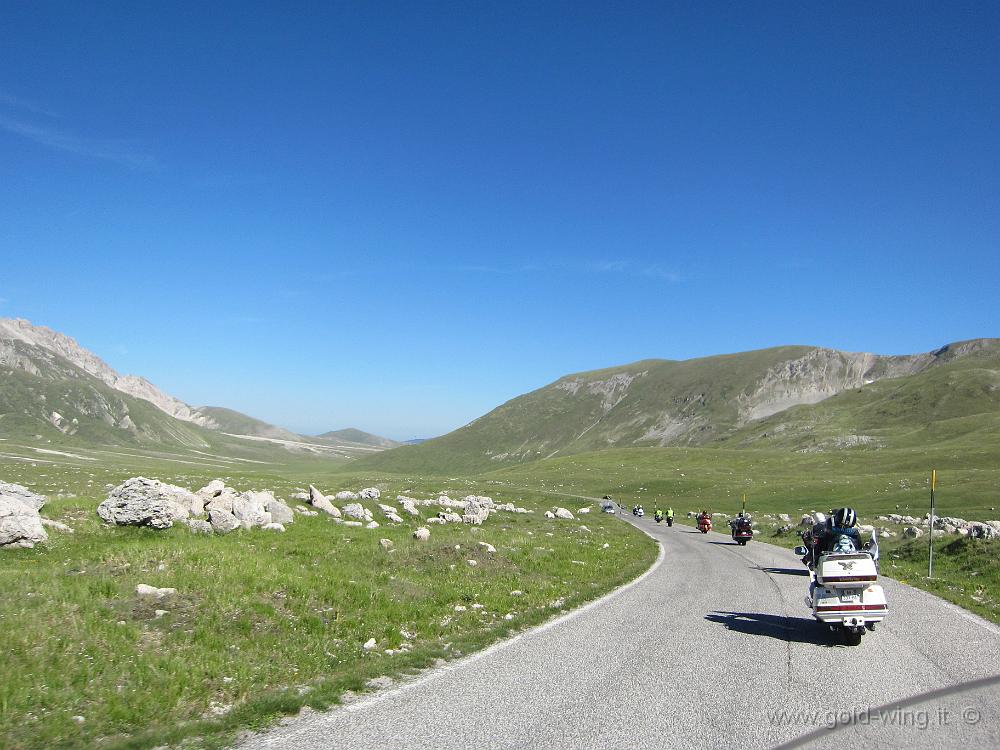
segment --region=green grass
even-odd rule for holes
[[[231,741],[239,730],[264,727],[306,705],[321,709],[337,702],[345,690],[362,690],[369,679],[385,675],[403,675],[470,652],[595,597],[640,574],[655,559],[656,545],[626,524],[594,511],[577,522],[545,520],[541,512],[554,504],[544,494],[518,491],[485,480],[396,478],[379,481],[388,499],[402,493],[426,498],[442,490],[457,498],[473,492],[536,509],[531,515],[495,514],[480,528],[462,525],[432,526],[429,544],[412,540],[417,521],[370,530],[338,526],[325,516],[298,517],[284,534],[254,530],[221,537],[198,536],[178,527],[161,532],[103,526],[93,511],[110,486],[137,472],[196,488],[217,475],[238,489],[270,488],[283,497],[312,481],[328,491],[366,486],[377,477],[338,474],[315,463],[286,467],[242,468],[221,472],[202,466],[185,467],[162,459],[123,458],[96,463],[64,458],[52,464],[0,461],[0,477],[51,495],[42,515],[71,524],[74,535],[50,534],[50,541],[33,549],[0,551],[0,623],[4,672],[0,685],[0,747],[22,750],[57,747],[143,748],[184,742],[186,747],[219,747]],[[176,596],[153,604],[134,596],[137,583],[176,587]],[[365,654],[361,645],[371,637],[378,641],[377,651]],[[210,717],[212,706],[233,707],[222,717]],[[378,539],[391,538],[396,550],[385,552]],[[494,544],[497,553],[489,555],[478,542]],[[386,655],[407,643],[409,652]],[[559,502],[575,511],[583,503]]]

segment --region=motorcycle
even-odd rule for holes
[[[697,526],[699,531],[706,534],[712,530],[712,522],[711,517],[707,516],[699,516]]]
[[[672,515],[666,517],[666,522],[668,527],[672,527],[674,519]]]
[[[655,522],[659,524],[663,521],[664,517],[662,513],[663,512],[656,512],[654,516]]]
[[[883,588],[878,583],[878,571],[879,552],[876,535],[873,531],[870,542],[859,552],[851,542],[845,545],[838,543],[834,551],[820,554],[813,564],[807,562],[810,572],[810,590],[804,601],[816,620],[841,633],[845,643],[850,646],[859,645],[866,630],[873,631],[876,624],[883,621],[887,615],[888,606]],[[800,546],[795,548],[795,553],[804,557],[811,555],[808,547]]]
[[[731,533],[732,539],[740,545],[746,545],[753,537],[752,523],[747,520],[737,520],[731,523]]]
[[[640,506],[639,506],[636,514],[639,518],[644,517],[644,509]]]

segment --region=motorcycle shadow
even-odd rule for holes
[[[787,642],[805,643],[830,647],[841,645],[829,630],[813,619],[775,615],[766,613],[726,612],[714,612],[704,616],[707,621],[720,624],[733,631],[746,634],[768,637]]]
[[[709,544],[725,546],[742,546],[738,542],[732,541],[710,541]]]
[[[804,568],[763,567],[758,570],[760,570],[766,573],[801,576],[809,577],[809,573],[808,569]]]

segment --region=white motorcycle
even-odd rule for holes
[[[810,567],[810,590],[805,599],[806,606],[811,608],[815,619],[842,633],[845,643],[851,646],[859,645],[866,630],[873,631],[876,624],[885,620],[888,608],[883,588],[878,583],[878,566],[879,552],[876,535],[874,531],[870,542],[859,552],[850,537],[842,536],[831,552],[821,554]],[[811,553],[806,546],[795,547],[795,553],[802,557]]]

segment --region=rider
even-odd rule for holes
[[[674,511],[673,511],[672,507],[668,507],[666,511],[666,518],[669,519],[673,519],[674,515]]]
[[[832,551],[836,548],[848,545],[843,544],[848,539],[856,551],[861,551],[863,547],[857,525],[857,513],[853,508],[843,507],[831,512],[824,522],[815,524],[812,529],[803,533],[803,538],[810,550],[810,554],[805,559],[813,565],[820,554]]]

